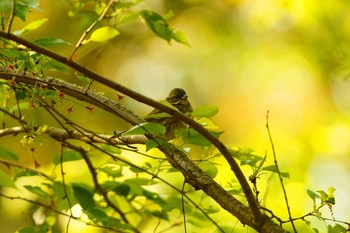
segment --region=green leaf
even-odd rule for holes
[[[94,207],[84,210],[84,213],[87,214],[90,219],[91,220],[96,223],[100,223],[104,226],[110,227],[116,229],[122,230],[127,230],[127,232],[130,232],[134,230],[129,224],[123,224],[119,219],[108,216],[105,209],[97,207]],[[117,231],[120,232],[122,231]]]
[[[6,148],[0,148],[0,157],[10,160],[17,161],[18,159],[18,155],[14,152]]]
[[[44,70],[55,70],[59,71],[64,72],[66,73],[68,70],[67,66],[62,63],[59,62],[55,60],[50,60],[46,62],[40,67]]]
[[[306,190],[309,197],[310,197],[314,202],[316,198],[320,199],[320,196],[316,193],[311,190],[308,189]]]
[[[131,135],[143,135],[147,134],[160,135],[164,135],[166,131],[166,127],[158,123],[152,122],[148,122],[146,123],[142,123],[133,127],[121,135],[126,135],[124,136]]]
[[[139,14],[134,12],[129,12],[122,14],[119,19],[118,24],[121,25],[126,24],[135,20],[139,17]]]
[[[85,210],[84,213],[88,215],[89,218],[94,221],[101,222],[103,223],[104,221],[105,223],[108,218],[108,215],[102,210],[100,208],[94,207],[92,207]]]
[[[24,188],[25,188],[29,191],[41,197],[43,197],[48,198],[52,196],[50,194],[43,190],[42,189],[41,187],[37,186],[25,185]]]
[[[172,38],[176,41],[180,43],[184,44],[190,47],[190,45],[187,38],[185,33],[181,31],[173,31],[172,34]]]
[[[0,187],[7,187],[16,188],[16,187],[13,180],[12,179],[7,173],[2,170],[0,170]]]
[[[132,179],[127,179],[126,178],[125,183],[129,184],[140,185],[147,185],[151,184],[152,181],[150,179],[146,178],[130,178]]]
[[[269,171],[277,173],[277,169],[276,165],[269,165],[271,166],[267,166],[262,169],[262,170]],[[280,174],[282,177],[290,179],[289,173],[287,172],[280,172]]]
[[[208,162],[200,162],[202,163],[198,163],[197,166],[203,170],[204,172],[208,174],[210,178],[214,179],[216,176],[218,172],[218,171],[217,167],[213,164]]]
[[[27,13],[32,9],[30,8],[39,9],[37,8],[39,5],[39,1],[37,0],[22,0],[16,2],[16,6],[15,15],[21,19],[23,22],[24,20],[25,22]],[[11,4],[9,10],[13,9],[12,8],[12,4],[13,0],[1,0],[0,6],[2,3],[3,2],[11,2]],[[1,6],[0,9],[1,11]]]
[[[117,166],[107,165],[109,166],[105,166],[101,168],[100,169],[100,170],[107,174],[109,176],[113,178],[121,177],[122,175],[122,168],[121,166]]]
[[[139,12],[140,16],[144,19],[148,28],[158,36],[168,42],[172,39],[172,30],[169,26],[165,19],[160,15],[157,13],[153,11],[147,10],[143,10]]]
[[[22,233],[42,233],[49,232],[51,228],[47,223],[45,223],[41,225],[37,225],[33,227],[32,226],[26,227],[24,227],[20,229],[17,231],[15,232]]]
[[[95,202],[93,198],[94,194],[94,192],[91,188],[84,184],[77,183],[73,183],[72,186],[74,195],[76,199],[82,208],[85,210],[92,207],[96,206]]]
[[[328,197],[327,193],[326,192],[322,190],[321,190],[316,191],[320,194],[322,202],[323,201],[325,201]]]
[[[129,185],[127,184],[121,184],[119,185],[118,185],[112,189],[115,193],[121,196],[127,197],[127,196],[129,193],[131,189]]]
[[[25,90],[16,90],[15,95],[16,93],[16,97],[18,101],[25,99],[26,95],[27,94]]]
[[[22,58],[26,56],[25,52],[20,50],[9,48],[0,48],[0,57],[3,58]],[[26,57],[25,59],[27,59]]]
[[[51,186],[52,191],[53,189],[53,193],[54,197],[53,200],[55,204],[56,209],[61,210],[68,210],[77,203],[77,200],[75,199],[71,185],[63,185],[62,182],[54,182]]]
[[[32,31],[38,28],[45,23],[48,19],[49,18],[44,18],[37,20],[30,23],[25,26],[20,30],[14,32],[15,35],[20,35],[26,32]]]
[[[90,38],[91,39],[85,40],[81,43],[85,44],[91,41],[98,42],[102,42],[113,38],[120,34],[120,32],[114,28],[112,27],[107,26],[99,28],[93,32]]]
[[[202,107],[195,108],[191,114],[192,116],[203,117],[209,118],[217,114],[219,110],[217,106],[202,106]]]
[[[121,149],[113,145],[102,144],[101,146],[100,144],[100,148],[104,151],[106,151],[113,154],[119,154],[123,151]]]
[[[159,146],[163,147],[164,148],[169,148],[169,146],[173,145],[171,144],[167,141],[161,138],[157,138],[155,139],[149,140],[145,143],[146,147],[146,151],[151,150],[149,149],[155,148]]]
[[[12,8],[13,2],[13,0],[4,0],[0,1],[0,11],[2,12],[6,12],[6,14],[9,14]]]
[[[170,197],[169,197],[164,205],[162,205],[163,209],[170,212],[171,211],[174,209],[182,210],[183,204],[184,204],[186,214],[192,211],[193,207],[189,204],[187,200],[177,196],[172,196]]]
[[[44,38],[40,38],[36,40],[33,41],[33,43],[38,45],[47,47],[50,46],[65,44],[70,44],[70,43],[58,38],[52,37],[46,37]]]
[[[165,202],[160,196],[158,193],[147,191],[149,190],[143,190],[143,193],[144,197],[145,197],[150,200],[160,205],[161,206],[162,206],[166,203]]]
[[[30,170],[22,170],[18,172],[17,172],[14,177],[14,180],[16,180],[21,177],[37,176],[38,176],[41,174],[36,171]]]
[[[344,233],[348,232],[347,228],[346,228],[339,224],[335,224],[334,226],[328,225],[327,229],[327,233]]]
[[[159,37],[169,42],[173,39],[178,42],[186,45],[189,46],[189,44],[184,32],[180,31],[176,31],[171,27],[167,24],[167,19],[171,18],[174,14],[170,12],[166,15],[164,17],[153,11],[147,10],[143,10],[139,12],[139,14],[143,19],[145,22],[148,28]]]
[[[163,220],[169,221],[169,217],[168,213],[164,211],[154,210],[147,210],[146,208],[145,213],[148,215],[150,215],[160,219],[165,219]]]
[[[200,146],[210,146],[211,144],[205,137],[193,129],[191,128],[187,129],[181,129],[176,131],[176,135],[179,136],[181,136],[184,142],[190,144],[192,144]],[[209,132],[213,135],[218,138],[223,132]]]
[[[81,154],[78,152],[74,150],[65,150],[67,151],[63,151],[62,156],[62,162],[66,162],[73,161],[81,160],[82,158]],[[60,164],[61,160],[61,155],[56,155],[53,160],[53,163],[56,165]]]
[[[238,189],[234,189],[228,190],[228,194],[229,193],[233,195],[242,195],[243,194],[243,190],[240,188],[236,188]]]

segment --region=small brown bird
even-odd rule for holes
[[[172,105],[181,112],[185,114],[193,111],[193,109],[184,90],[180,88],[174,88],[169,94],[165,100]],[[165,126],[166,128],[166,133],[165,135],[167,140],[169,140],[175,138],[175,131],[176,129],[185,128],[185,124],[180,120],[172,116],[168,116],[170,117],[151,118],[151,117],[146,120],[149,122],[154,122],[159,123]],[[148,116],[154,115],[155,114],[164,113],[158,109],[154,109],[153,111],[148,114]]]

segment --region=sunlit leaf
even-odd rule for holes
[[[242,195],[243,194],[243,190],[239,188],[238,189],[234,189],[228,190],[228,194],[229,193],[233,195]]]
[[[276,166],[275,165],[271,165],[269,166],[263,167],[262,171],[263,170],[277,173],[278,171]],[[290,177],[288,172],[280,172],[280,175],[285,178],[288,178],[289,180]]]
[[[13,0],[3,0],[1,1],[0,2],[0,11],[2,12],[6,12],[7,14],[11,11],[13,3]]]
[[[155,210],[145,210],[145,212],[147,215],[154,216],[154,217],[168,221],[169,220],[169,216],[167,212],[163,211]]]
[[[91,188],[84,184],[73,183],[72,186],[74,195],[76,199],[80,205],[83,209],[87,209],[95,206],[95,202],[93,198],[94,194],[94,192]]]
[[[114,166],[109,165],[105,166],[99,169],[100,170],[107,174],[109,176],[113,178],[121,177],[122,175],[122,167],[120,166]]]
[[[129,179],[127,179],[126,178],[125,183],[131,184],[142,185],[149,185],[151,182],[151,180],[147,178],[133,178]]]
[[[56,155],[53,160],[53,163],[56,165],[60,164],[61,160],[62,162],[66,162],[80,160],[82,159],[82,157],[80,153],[74,150],[64,150],[62,154],[62,159],[60,154]]]
[[[22,57],[22,58],[27,55],[24,51],[19,50],[10,48],[0,48],[0,57],[14,58],[18,58]],[[27,59],[26,57],[25,59]]]
[[[334,197],[335,188],[333,187],[329,187],[328,190],[328,195],[327,202],[334,205],[335,203],[335,195]]]
[[[317,193],[319,193],[322,201],[326,201],[328,197],[327,193],[326,192],[322,190],[318,190]]]
[[[52,186],[51,184],[51,188],[53,191],[53,199],[56,207],[60,210],[68,210],[77,203],[77,201],[74,196],[73,191],[70,185],[63,185],[62,182],[53,182]]]
[[[202,162],[197,164],[197,166],[200,168],[206,173],[213,179],[215,178],[218,172],[218,168],[214,164],[207,162]]]
[[[192,114],[191,114],[192,116],[203,117],[209,118],[217,114],[219,110],[217,106],[201,106],[203,107],[199,107],[193,110]]]
[[[100,144],[100,148],[104,151],[106,151],[113,154],[120,154],[122,150],[121,149],[117,147],[112,145],[102,144],[101,146]]]
[[[146,122],[148,123],[142,123],[133,127],[121,135],[126,135],[124,136],[131,135],[143,135],[147,134],[160,135],[164,135],[166,131],[166,127],[158,123],[150,122]]]
[[[35,176],[39,176],[40,174],[39,172],[31,170],[22,170],[18,172],[17,172],[14,177],[14,180],[18,180],[16,179],[23,177]]]
[[[212,120],[211,122],[211,119],[205,117],[201,117],[198,119],[195,120],[205,128],[210,131],[217,130],[218,128],[213,122]]]
[[[316,193],[311,190],[307,189],[307,193],[310,198],[311,198],[314,202],[316,198],[319,198],[320,200],[320,196]]]
[[[20,35],[26,32],[32,31],[38,28],[45,23],[48,19],[49,18],[44,18],[37,20],[30,23],[25,26],[20,30],[14,32],[15,35]]]
[[[335,188],[333,187],[329,187],[328,190],[328,197],[334,197]]]
[[[48,60],[48,61],[44,63],[41,67],[43,70],[55,70],[63,72],[67,72],[68,70],[67,66],[55,60]]]
[[[339,224],[335,224],[334,226],[330,225],[327,226],[327,233],[343,233],[348,232],[348,229],[343,226]]]
[[[196,131],[191,128],[187,129],[181,129],[176,131],[176,135],[179,136],[181,136],[184,142],[190,144],[192,144],[200,146],[209,146],[212,144],[205,137]],[[209,132],[213,135],[218,138],[223,132]]]
[[[40,233],[49,232],[51,227],[46,223],[39,225],[32,226],[34,227],[30,226],[21,228],[17,231],[15,232],[22,233]]]
[[[58,38],[52,37],[47,37],[43,38],[39,38],[39,39],[33,41],[33,43],[41,46],[45,46],[45,47],[57,45],[64,44],[70,44],[70,43]]]
[[[155,139],[149,140],[145,143],[146,147],[146,151],[151,150],[149,149],[155,148],[159,146],[161,146],[163,148],[170,148],[168,147],[172,145],[167,141],[161,138],[157,138]]]
[[[18,159],[18,155],[14,152],[7,148],[0,148],[0,157],[10,160],[17,161]]]
[[[186,214],[192,211],[193,207],[189,204],[187,200],[177,196],[172,196],[170,197],[169,197],[162,207],[166,210],[168,211],[172,211],[174,209],[182,210],[183,204],[184,204]]]
[[[93,32],[90,38],[90,39],[84,41],[83,44],[85,44],[91,41],[98,42],[106,41],[107,40],[111,39],[120,34],[120,32],[114,28],[112,27],[107,26],[99,28]]]
[[[7,173],[2,170],[0,170],[0,187],[7,187],[16,188],[16,187],[12,179]]]
[[[84,213],[87,214],[90,219],[94,221],[101,222],[106,222],[108,218],[108,215],[101,209],[97,207],[92,207],[85,210]]]
[[[180,43],[184,44],[190,47],[190,45],[187,38],[185,33],[181,31],[177,30],[178,31],[173,31],[172,34],[172,38],[176,41]]]
[[[123,14],[122,14],[119,19],[118,23],[120,24],[118,25],[126,24],[135,20],[139,17],[139,14],[135,12],[128,12]]]
[[[129,224],[125,224],[120,221],[119,219],[108,216],[107,212],[106,214],[106,209],[99,207],[90,207],[92,208],[85,209],[84,212],[93,222],[101,223],[103,226],[112,227],[112,228],[122,230],[120,229],[128,230],[128,232],[133,230],[133,229]]]
[[[160,205],[161,207],[165,202],[160,196],[158,193],[147,191],[149,190],[143,190],[143,195],[148,199]]]
[[[48,198],[52,196],[41,188],[42,187],[37,186],[25,185],[24,188],[25,188],[29,191],[41,197],[43,197]]]

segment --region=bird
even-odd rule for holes
[[[174,117],[175,116],[171,116],[151,117],[153,116],[151,115],[156,116],[155,114],[160,114],[164,112],[158,109],[154,109],[147,115],[146,120],[149,122],[154,122],[162,124],[166,129],[165,137],[168,141],[175,138],[175,130],[178,129],[184,128],[186,127],[184,123],[180,120]],[[194,110],[193,109],[189,101],[188,102],[188,97],[186,93],[183,89],[179,88],[173,88],[168,95],[165,100],[167,102],[170,104],[182,113],[185,114],[190,113]]]

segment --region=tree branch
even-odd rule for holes
[[[104,77],[85,67],[75,62],[70,59],[32,43],[22,38],[16,36],[12,34],[0,31],[0,36],[9,39],[25,46],[41,54],[45,55],[58,61],[74,69],[84,75],[100,83],[124,94],[140,102],[163,111],[181,120],[201,134],[217,148],[225,158],[240,184],[253,214],[255,221],[263,225],[263,216],[259,209],[258,204],[255,199],[254,195],[242,171],[237,163],[231,155],[224,144],[201,125],[189,117],[174,109],[143,95],[124,86]]]

